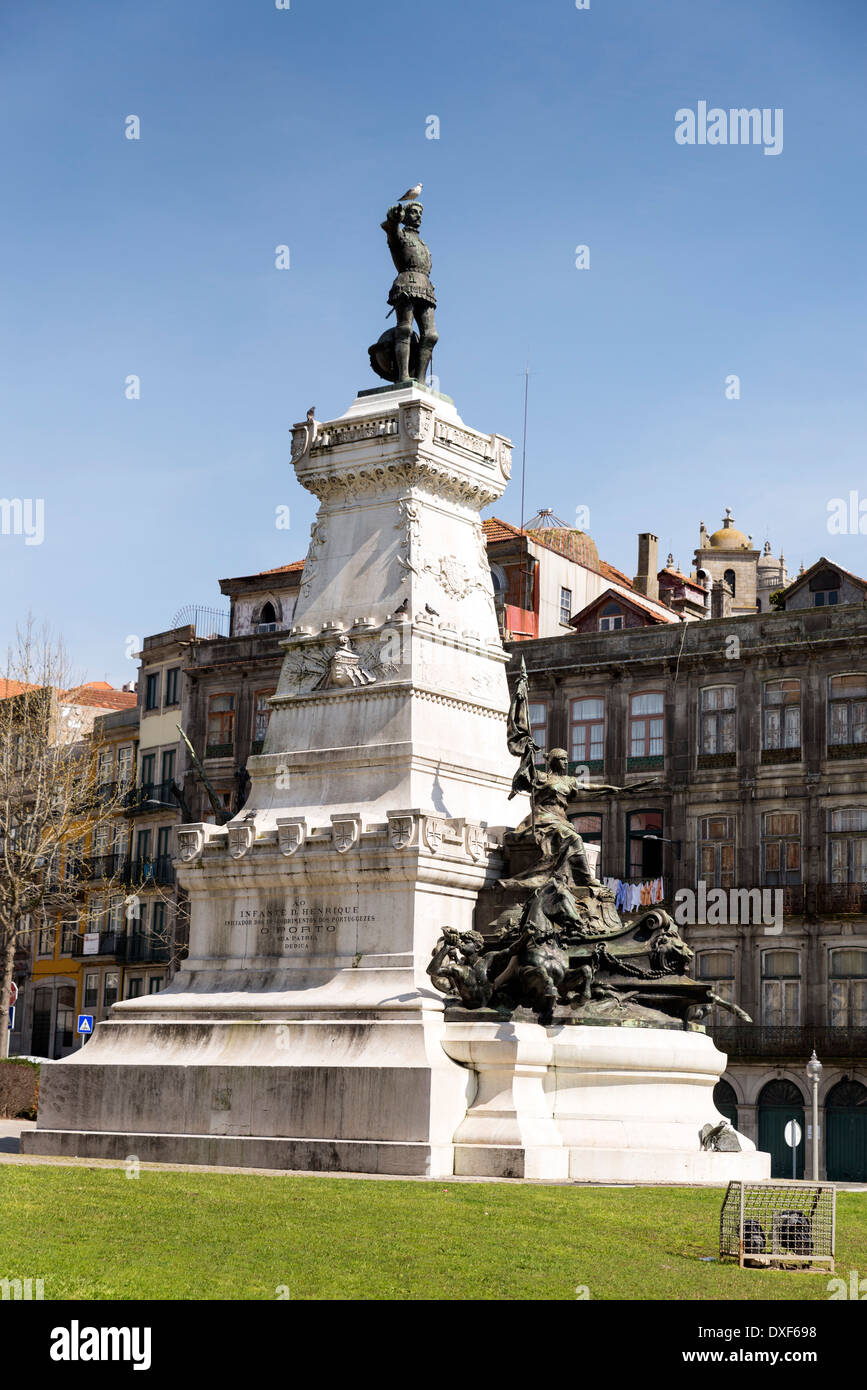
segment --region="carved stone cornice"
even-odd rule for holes
[[[298,482],[323,502],[346,501],[413,488],[480,510],[499,499],[504,489],[505,479],[499,470],[495,470],[492,460],[488,461],[489,477],[480,477],[472,471],[462,469],[458,460],[451,464],[422,455],[401,455],[388,462],[375,461],[365,464],[336,467],[334,462],[322,457],[315,450],[310,462],[296,467]]]

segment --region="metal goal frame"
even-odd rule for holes
[[[835,1267],[836,1189],[834,1183],[782,1180],[754,1183],[734,1180],[728,1184],[720,1215],[719,1255],[721,1260],[736,1259],[742,1268],[786,1268],[834,1272]]]

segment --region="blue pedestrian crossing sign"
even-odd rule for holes
[[[90,1035],[93,1031],[94,1019],[92,1015],[83,1014],[78,1016],[78,1023],[77,1030],[78,1034]]]

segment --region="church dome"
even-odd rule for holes
[[[763,553],[756,564],[759,571],[778,570],[780,563],[771,552],[771,545],[770,541],[765,541]]]
[[[729,550],[744,549],[748,550],[752,548],[749,538],[736,528],[729,508],[727,508],[722,528],[713,533],[708,540],[708,546],[715,549]]]

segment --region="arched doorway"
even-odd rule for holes
[[[713,1099],[715,1107],[731,1124],[736,1130],[738,1126],[738,1106],[736,1094],[732,1086],[725,1079],[720,1079],[714,1088]]]
[[[804,1175],[805,1128],[804,1103],[802,1093],[794,1083],[786,1079],[777,1079],[768,1083],[760,1093],[758,1104],[758,1149],[769,1153],[771,1157],[771,1178],[793,1178],[792,1151],[786,1143],[784,1133],[787,1122],[796,1119],[801,1131],[801,1141],[798,1147],[794,1176],[802,1179]]]
[[[831,1089],[826,1098],[826,1153],[827,1177],[829,1181],[867,1182],[867,1088],[860,1082],[844,1078]]]

